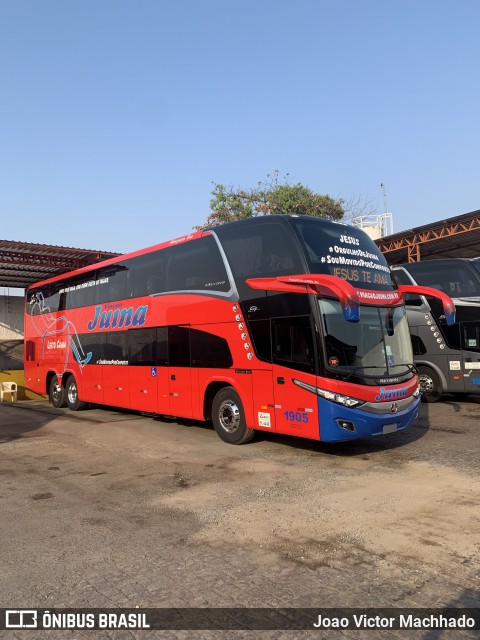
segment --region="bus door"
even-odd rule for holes
[[[158,384],[160,367],[157,366],[156,354],[157,340],[157,328],[128,329],[128,341],[129,353],[128,357],[129,367],[129,393],[130,407],[135,410],[153,413],[158,413]]]
[[[275,396],[272,381],[272,371],[270,367],[267,369],[255,369],[251,371],[252,377],[252,387],[254,414],[255,424],[262,428],[268,429],[272,431],[276,431],[275,418]]]
[[[272,347],[275,424],[277,432],[289,434],[308,438],[319,439],[318,403],[316,394],[303,388],[293,381],[303,382],[316,388],[314,337],[312,323],[310,317],[306,316],[293,317],[272,319]]]
[[[73,367],[77,381],[80,398],[93,403],[104,404],[104,375],[106,366],[98,363],[104,358],[105,352],[104,352],[106,340],[104,334],[100,333],[92,333],[88,335],[84,334],[81,337],[77,336],[72,336],[70,346],[69,344],[70,357],[73,358],[75,353],[88,358],[88,363],[82,367]]]
[[[465,392],[470,393],[476,393],[480,392],[480,322],[460,322],[460,328],[462,351],[462,370]]]
[[[39,393],[48,393],[48,389],[45,389],[45,368],[41,359],[42,351],[42,338],[37,337],[33,339],[28,339],[25,343],[25,365],[26,387],[32,389],[39,390]]]
[[[168,329],[168,377],[169,399],[169,415],[189,418],[193,416],[192,409],[191,372],[190,363],[190,328],[187,326],[170,326]]]
[[[159,368],[154,365],[143,365],[139,366],[133,366],[129,367],[130,373],[130,387],[129,391],[130,401],[130,408],[149,413],[159,413],[157,397],[158,389],[158,374]]]
[[[114,406],[129,408],[130,406],[129,390],[130,386],[128,360],[128,342],[125,330],[116,332],[110,332],[104,335],[105,341],[102,347],[103,359],[103,403]]]

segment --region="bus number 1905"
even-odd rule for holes
[[[284,412],[285,418],[286,420],[292,422],[298,422],[308,423],[309,419],[308,414],[306,413],[290,411],[286,411]]]

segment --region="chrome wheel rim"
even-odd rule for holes
[[[220,405],[218,413],[219,423],[224,430],[229,433],[234,433],[239,428],[241,419],[239,407],[231,400],[226,400]]]
[[[70,404],[75,404],[77,400],[78,396],[78,394],[77,387],[75,382],[74,382],[69,385],[68,390],[68,399]]]
[[[61,394],[62,396],[61,388],[62,390],[61,385],[57,382],[53,384],[52,391],[52,395],[53,399],[57,402],[61,400]]]
[[[420,388],[422,393],[427,394],[432,393],[434,390],[434,384],[432,378],[427,374],[421,374],[419,377],[419,382]]]

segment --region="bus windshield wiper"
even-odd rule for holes
[[[418,371],[415,365],[407,363],[397,363],[399,364],[390,365],[389,368],[394,367],[402,367],[402,366],[406,367],[409,371],[413,373],[418,374]],[[395,374],[388,374],[393,376]],[[398,374],[396,375],[400,375],[402,374]]]
[[[379,365],[371,365],[369,366],[358,366],[350,368],[350,373],[347,374],[345,379],[347,380],[354,375],[357,371],[361,370],[370,369],[382,369],[385,371],[384,367]],[[389,375],[386,373],[384,373],[384,375]]]
[[[384,369],[384,373],[382,375],[386,377],[395,377],[404,374],[396,374],[390,373],[389,369],[393,366],[398,367],[404,366],[411,372],[415,374],[419,374],[417,368],[412,364],[402,363],[398,363],[400,364],[391,365],[386,369],[379,365],[362,366],[358,366],[351,368],[350,372],[346,375],[345,380],[349,380],[354,374],[360,370],[371,369]]]

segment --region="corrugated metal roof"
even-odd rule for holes
[[[381,249],[390,265],[412,261],[454,257],[465,258],[480,257],[480,210],[472,212],[390,235],[376,240],[377,246]]]
[[[16,241],[0,240],[0,287],[24,288],[38,281],[110,258],[120,255],[119,253],[31,243]]]

